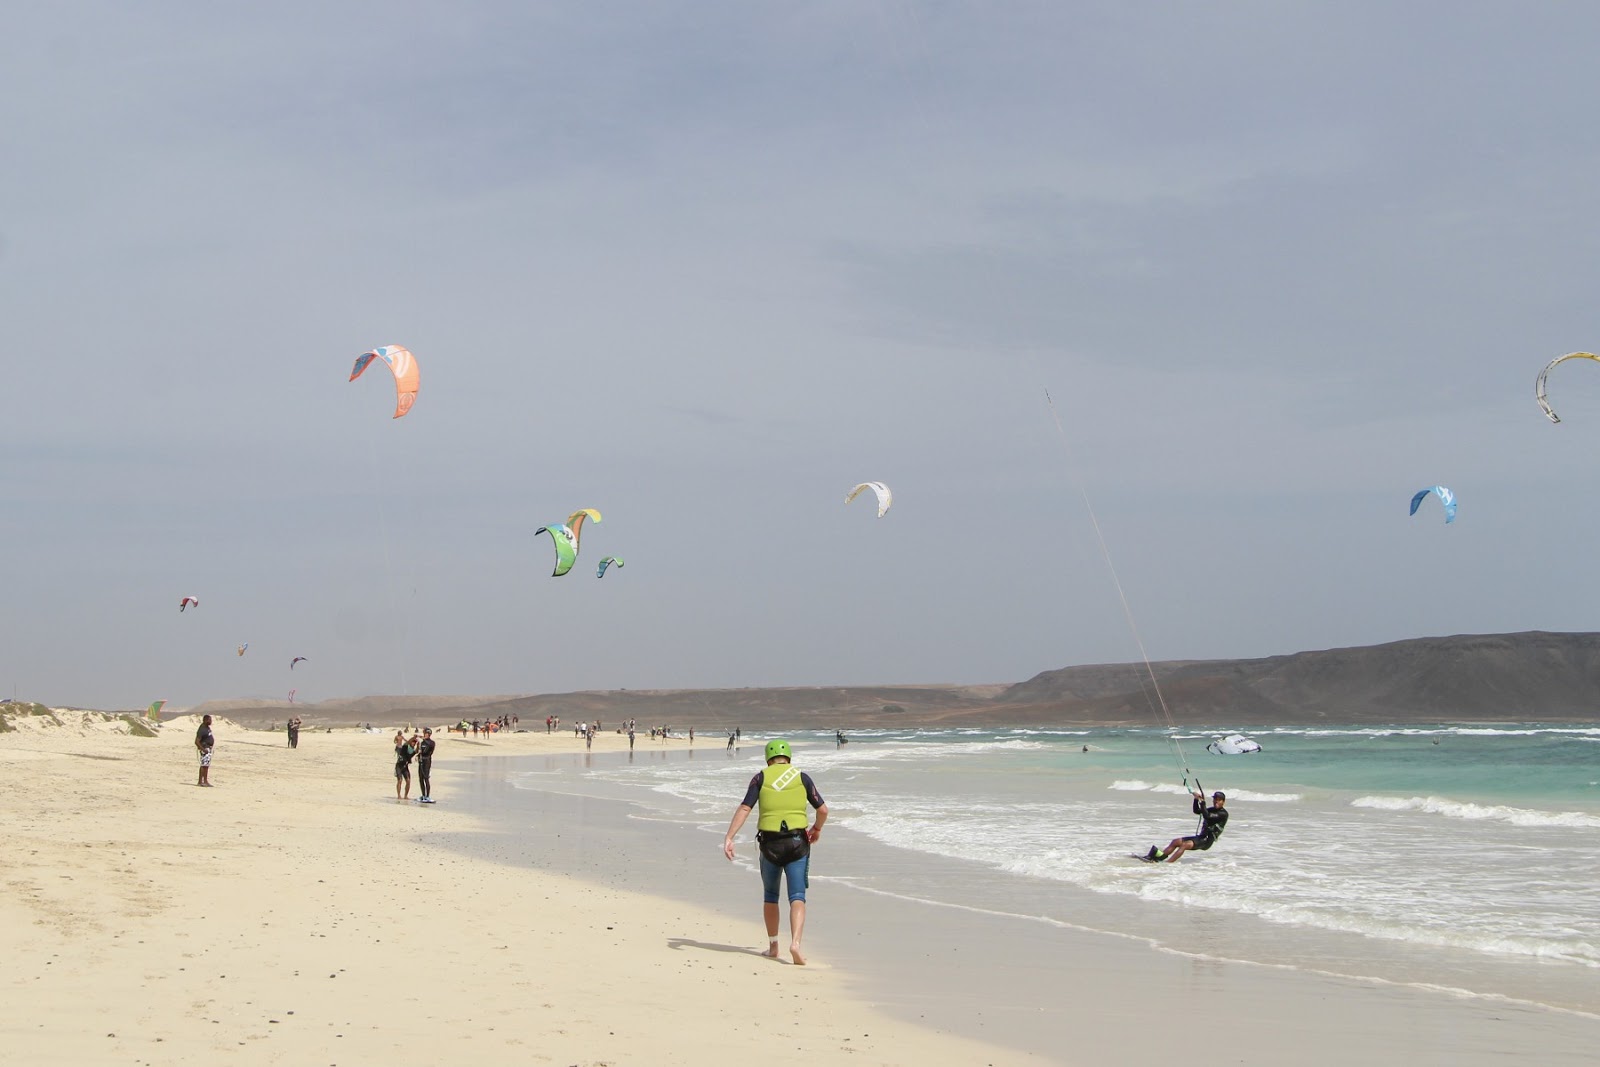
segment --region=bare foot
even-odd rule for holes
[[[774,939],[769,942],[769,947],[762,955],[767,958],[775,959],[779,957],[778,941]]]
[[[795,965],[805,965],[806,961],[801,952],[799,945],[792,943],[790,950],[792,960]]]

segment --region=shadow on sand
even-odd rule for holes
[[[767,959],[762,950],[743,946],[737,946],[704,942],[686,938],[673,937],[668,939],[668,947],[675,950],[680,950],[686,948],[716,952],[749,955]]]

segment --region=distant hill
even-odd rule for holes
[[[1174,721],[1187,724],[1409,721],[1600,720],[1600,633],[1528,633],[1412,639],[1373,646],[1314,651],[1250,660],[1174,661],[1150,665]],[[1020,715],[1026,707],[1045,719],[1138,723],[1159,720],[1143,664],[1070,667],[1046,672],[1006,689],[994,701]]]
[[[1182,726],[1244,726],[1277,724],[1454,721],[1600,721],[1600,634],[1527,633],[1498,635],[1460,635],[1246,660],[1166,661],[1150,665],[1172,719]],[[706,731],[934,726],[1162,725],[1164,721],[1143,663],[1070,666],[1042,673],[1022,683],[979,686],[929,685],[692,690],[609,690],[507,697],[369,697],[291,706],[311,725],[456,721],[517,715],[526,729],[554,714],[567,722],[598,718],[606,730],[623,720]],[[194,713],[221,713],[252,726],[283,721],[292,708],[281,702],[230,701],[203,703]]]

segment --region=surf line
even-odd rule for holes
[[[1145,674],[1140,679],[1140,688],[1147,702],[1151,704],[1150,693],[1154,693],[1153,711],[1158,708],[1168,728],[1168,740],[1182,776],[1183,785],[1188,789],[1190,780],[1194,779],[1194,789],[1203,792],[1200,782],[1190,769],[1177,735],[1177,727],[1153,669],[1148,653],[1088,492],[1074,465],[1070,443],[1058,410],[1047,386],[1043,391],[1067,462],[1068,473],[1084,505],[1105,563],[1120,601],[1124,617],[1141,656]],[[1144,689],[1148,678],[1149,690]]]

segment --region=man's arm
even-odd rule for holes
[[[807,834],[808,840],[813,843],[817,841],[824,824],[828,817],[828,810],[826,802],[817,806],[815,810],[816,817]]]
[[[723,850],[728,860],[732,861],[734,857],[734,838],[745,822],[752,810],[751,806],[741,804],[732,817],[724,842]]]

